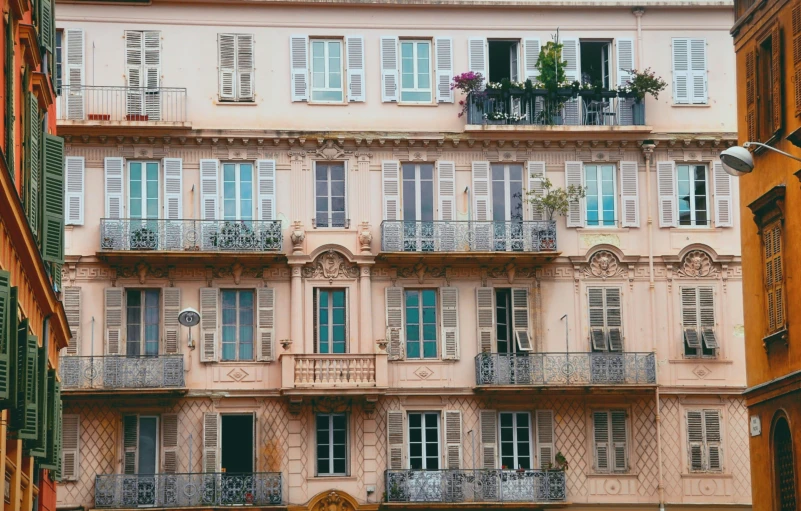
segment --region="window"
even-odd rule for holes
[[[533,459],[531,431],[531,421],[529,412],[501,412],[499,416],[501,469],[533,469]]]
[[[431,56],[431,41],[418,41],[402,40],[400,44],[401,50],[401,91],[400,101],[414,103],[432,103]]]
[[[226,220],[252,220],[254,216],[253,185],[253,165],[249,163],[223,163],[223,218]]]
[[[616,218],[616,174],[614,165],[585,165],[585,169],[586,205],[586,226],[614,226]]]
[[[707,165],[676,165],[677,181],[679,226],[706,226],[710,225],[708,190]]]
[[[128,415],[123,417],[123,433],[124,455],[123,466],[124,474],[140,474],[149,475],[157,473],[158,447],[158,416],[146,416]]]
[[[496,348],[498,353],[512,354],[522,352],[527,352],[533,349],[528,329],[528,291],[524,288],[480,288],[477,298],[479,329],[485,328],[485,321],[487,326],[492,326],[492,319],[495,319],[495,328]],[[482,309],[494,306],[494,316],[491,308],[488,316]],[[488,300],[484,297],[484,293],[491,293]]]
[[[774,476],[775,478],[774,485],[777,503],[779,504],[778,511],[797,511],[796,503],[795,474],[792,435],[786,418],[782,417],[776,423],[774,428],[773,439]]]
[[[436,290],[432,289],[418,290],[405,289],[406,342],[407,358],[437,358],[437,301]]]
[[[595,471],[600,472],[624,472],[628,470],[627,433],[626,417],[628,413],[624,410],[613,410],[609,411],[593,411],[593,418],[595,465]]]
[[[221,360],[225,361],[244,360],[253,360],[254,354],[253,348],[254,340],[254,294],[252,290],[221,290],[222,310],[222,353]]]
[[[345,185],[345,163],[329,164],[315,163],[315,199],[316,210],[315,227],[347,227],[345,208],[346,204]]]
[[[722,445],[721,420],[720,411],[713,409],[704,409],[702,410],[688,410],[686,413],[688,448],[689,468],[690,472],[722,471]]]
[[[422,224],[422,222],[434,222],[434,195],[433,164],[402,164],[402,193],[403,213],[404,227],[404,251],[430,251],[434,249],[433,224]]]
[[[493,234],[494,250],[500,251],[513,250],[522,250],[525,241],[522,226],[524,206],[523,173],[522,165],[516,164],[492,164],[491,169],[492,215],[494,221]]]
[[[311,100],[318,102],[343,102],[344,98],[342,63],[342,40],[335,40],[312,39],[311,44]]]
[[[61,96],[61,91],[63,72],[63,36],[64,34],[62,29],[57,29],[55,36],[55,76],[56,94]]]
[[[498,83],[505,79],[510,80],[515,82],[520,81],[519,58],[519,41],[515,40],[491,40],[487,41],[488,55],[489,74],[488,81]]]
[[[781,219],[771,223],[762,229],[764,252],[765,284],[766,311],[768,335],[785,329],[785,321],[784,276],[782,262],[783,246]]]
[[[611,41],[586,41],[582,40],[580,43],[580,57],[581,83],[586,84],[606,90],[610,90],[611,83],[610,78],[610,69]]]
[[[133,121],[156,121],[161,119],[160,73],[161,55],[161,35],[159,31],[125,31],[126,46],[125,51],[127,87],[125,95],[126,99],[126,120]],[[71,76],[69,84],[73,84]]]
[[[254,447],[255,425],[255,415],[251,413],[243,413],[239,414],[220,414],[220,469],[233,478],[238,474],[251,474],[254,470],[255,451]],[[224,492],[228,494],[222,497],[225,504],[243,504],[244,496],[235,492]]]
[[[347,352],[347,290],[343,289],[315,288],[315,305],[316,353],[326,354]]]
[[[316,420],[317,448],[317,476],[342,476],[347,475],[347,414],[317,414]]]
[[[707,73],[706,50],[706,40],[699,38],[672,38],[673,85],[674,104],[707,104]]]
[[[614,351],[618,352],[622,351],[622,332],[621,295],[620,289],[616,287],[593,287],[588,289],[589,322],[591,347],[594,352]]]
[[[438,470],[440,466],[440,435],[439,431],[440,413],[436,412],[416,412],[408,414],[409,442],[409,461],[411,469],[426,470]]]
[[[62,414],[61,425],[62,444],[61,446],[62,450],[61,463],[62,479],[66,481],[75,481],[79,479],[80,475],[81,429],[81,425],[80,416],[76,414]]]
[[[159,219],[159,164],[156,162],[145,162],[131,161],[128,166],[129,170],[129,206],[130,218],[135,219]]]
[[[159,290],[143,290],[127,289],[126,294],[126,322],[127,330],[126,355],[131,356],[157,356],[159,352],[160,326],[161,319],[160,310],[160,295]]]
[[[772,37],[768,37],[759,43],[756,56],[757,116],[757,131],[758,140],[769,140],[773,134],[773,122],[772,113],[773,101],[780,101],[780,98],[774,98],[772,94],[772,85],[774,80],[772,63],[773,43]]]
[[[252,102],[254,98],[253,86],[254,70],[254,45],[253,34],[218,34],[218,61],[220,77],[219,82],[219,93],[221,101],[235,101]]]
[[[715,329],[715,319],[714,288],[704,286],[700,287],[681,287],[682,325],[685,357],[715,357],[718,345]]]

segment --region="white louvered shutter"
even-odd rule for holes
[[[81,288],[76,286],[65,286],[62,291],[62,299],[66,317],[68,321],[70,329],[70,338],[65,352],[69,355],[79,355],[81,348]]]
[[[308,35],[292,35],[290,38],[290,55],[291,77],[291,97],[293,102],[300,102],[308,100]]]
[[[538,60],[541,49],[541,40],[538,38],[524,38],[523,41],[524,81],[530,79],[534,81],[538,78],[539,74],[537,67]]]
[[[628,468],[628,455],[627,438],[626,411],[622,410],[614,410],[610,412],[611,432],[611,469],[617,472],[625,472]]]
[[[159,31],[144,31],[144,63],[143,72],[144,82],[142,85],[147,88],[144,95],[144,112],[148,119],[152,121],[161,119],[161,101],[159,87],[160,89],[161,55],[161,36]]]
[[[65,85],[70,86],[62,92],[66,97],[66,118],[70,120],[84,120],[85,114],[84,96],[85,76],[85,41],[83,29],[72,29],[64,29],[64,38],[65,70],[63,74]]]
[[[587,289],[588,299],[588,309],[589,325],[590,343],[594,351],[605,351],[608,349],[606,332],[606,317],[604,303],[604,288],[598,287],[592,287]]]
[[[164,178],[164,219],[177,220],[183,218],[182,199],[182,158],[163,158]]]
[[[498,436],[497,431],[498,427],[497,418],[497,412],[493,410],[480,410],[479,415],[480,435],[481,445],[482,461],[480,467],[484,469],[495,469],[497,462],[497,456]]]
[[[123,158],[115,157],[105,157],[104,163],[105,201],[105,217],[109,219],[121,219],[123,215]]]
[[[383,200],[384,220],[391,220],[389,221],[401,220],[400,193],[400,175],[401,169],[399,161],[389,160],[384,160],[382,163],[382,188]]]
[[[527,165],[528,173],[528,192],[533,194],[535,197],[542,198],[544,193],[543,182],[545,178],[545,170],[546,172],[545,162],[539,161],[529,161]],[[540,221],[547,220],[545,211],[542,208],[532,204],[531,209],[531,219],[534,221]]]
[[[476,315],[478,350],[479,353],[489,353],[494,351],[495,347],[495,295],[494,288],[486,287],[478,287],[476,290]]]
[[[62,438],[61,469],[63,481],[77,481],[80,476],[80,457],[81,443],[80,439],[81,435],[80,416],[76,414],[63,414],[61,421],[62,430],[61,432]]]
[[[200,339],[201,345],[200,362],[216,362],[218,358],[217,338],[218,340],[218,307],[219,293],[217,288],[200,288],[200,313],[201,317],[200,328]]]
[[[488,69],[488,56],[487,39],[482,37],[469,37],[468,42],[468,70],[477,73],[479,73],[484,77],[485,83],[489,80]]]
[[[594,442],[595,451],[594,455],[595,459],[595,471],[602,472],[608,471],[610,467],[609,458],[609,419],[608,412],[604,411],[594,411],[593,416]]]
[[[707,104],[707,70],[706,47],[706,39],[692,38],[689,42],[690,72],[690,99],[692,104]]]
[[[451,82],[453,78],[453,45],[451,37],[435,37],[436,73],[437,102],[444,103],[454,103],[454,95],[451,89]]]
[[[712,471],[721,471],[723,467],[722,441],[720,412],[717,410],[703,410],[704,424],[704,438],[706,445],[706,452],[707,470]]]
[[[137,415],[124,415],[122,419],[123,435],[123,473],[127,475],[132,475],[137,473],[137,460],[138,436],[139,419]]]
[[[487,161],[474,161],[472,164],[472,176],[473,186],[474,208],[473,217],[475,221],[482,222],[490,221],[492,218],[492,209],[490,191],[490,163]]]
[[[580,187],[584,187],[584,169],[582,161],[565,161],[565,181],[567,187],[573,186]],[[569,203],[568,211],[566,217],[566,223],[567,227],[583,227],[585,218],[584,209],[584,199],[579,199]]]
[[[452,221],[456,220],[455,162],[451,161],[437,161],[438,195],[439,202],[438,207],[438,219],[445,221]]]
[[[164,354],[177,354],[180,350],[180,331],[181,327],[178,321],[178,317],[181,310],[181,288],[177,287],[167,287],[162,290],[163,310],[164,340]]]
[[[536,417],[537,445],[537,456],[540,469],[545,469],[554,463],[555,451],[554,419],[553,410],[536,410]]]
[[[84,157],[67,156],[65,159],[65,175],[64,179],[65,187],[65,224],[70,225],[84,225],[84,211],[85,197],[84,193],[85,185],[85,161]]]
[[[204,220],[216,220],[218,215],[219,185],[219,164],[218,160],[210,159],[201,159],[200,161],[201,217]]]
[[[530,333],[529,322],[529,309],[528,288],[512,288],[511,292],[512,304],[512,318],[514,334],[518,347],[522,351],[532,351],[533,347]]]
[[[122,319],[123,297],[124,292],[123,288],[111,287],[105,289],[104,293],[105,315],[105,333],[106,355],[119,355],[122,351]]]
[[[352,35],[345,38],[346,45],[347,59],[348,100],[351,102],[364,102],[366,99],[366,92],[365,59],[364,55],[365,49],[364,40],[363,36],[358,36]]]
[[[608,340],[608,348],[610,351],[623,352],[622,339],[622,319],[621,292],[620,288],[614,287],[608,287],[604,289],[604,303],[606,332]]]
[[[714,223],[718,227],[733,227],[733,214],[732,177],[723,168],[721,161],[714,161],[712,164],[715,190],[714,188],[714,201],[716,218]]]
[[[617,38],[615,41],[617,70],[617,85],[620,86],[626,85],[631,77],[631,72],[635,67],[635,47],[633,38]],[[619,98],[619,105],[618,112],[620,125],[628,126],[633,124],[633,114],[632,107],[634,102],[634,98]]]
[[[399,75],[398,38],[394,36],[382,36],[380,40],[381,76],[381,88],[382,102],[398,102]]]
[[[257,288],[258,322],[258,340],[257,355],[259,361],[270,362],[274,360],[275,329],[275,288]]]
[[[236,71],[237,75],[236,82],[236,89],[237,99],[243,101],[251,101],[254,97],[254,82],[255,74],[254,70],[255,54],[255,49],[254,38],[252,34],[238,34],[236,41]]]
[[[218,34],[218,58],[219,80],[219,90],[220,98],[224,100],[236,100],[236,34]]]
[[[708,349],[713,350],[719,348],[719,344],[716,335],[715,309],[714,298],[714,288],[705,286],[696,288],[698,296],[697,302],[698,306],[699,332],[703,345]]]
[[[216,413],[203,413],[203,472],[210,473],[219,472],[221,463],[220,450],[220,414]]]
[[[385,290],[386,325],[387,329],[388,355],[389,360],[401,360],[405,359],[404,303],[404,292],[403,288],[397,287],[387,287]]]
[[[656,165],[657,175],[658,206],[659,210],[659,224],[661,228],[670,227],[676,227],[678,223],[677,220],[677,201],[676,178],[675,163],[672,161],[658,161]]]
[[[445,410],[443,413],[443,421],[445,433],[445,469],[460,469],[462,462],[462,415],[460,410]]]
[[[621,217],[621,226],[626,227],[640,227],[640,218],[638,188],[638,163],[635,161],[620,161],[620,168],[622,213]]]
[[[405,446],[405,427],[404,412],[399,410],[388,410],[386,419],[387,441],[387,468],[390,470],[401,470],[404,468]]]
[[[683,338],[688,347],[695,349],[701,349],[701,337],[698,330],[699,325],[698,310],[698,288],[692,287],[682,287],[680,291],[681,297]]]
[[[173,413],[161,415],[161,473],[170,474],[178,473],[178,450],[179,426],[178,415]]]
[[[673,99],[675,104],[689,104],[691,99],[690,84],[691,80],[690,75],[690,43],[688,38],[672,38],[673,84]]]
[[[129,116],[139,116],[144,114],[143,96],[142,87],[144,87],[143,66],[144,57],[143,53],[143,33],[140,31],[125,31],[126,49],[126,74],[128,90],[126,92],[126,114]]]
[[[257,160],[256,163],[258,179],[258,195],[259,219],[265,221],[276,220],[276,160]]]
[[[581,67],[580,46],[578,38],[562,38],[562,58],[565,63],[565,77],[568,82],[580,81],[581,77]],[[581,113],[580,104],[578,99],[571,99],[565,103],[564,110],[564,117],[563,121],[565,125],[576,125],[581,124]]]
[[[702,410],[686,410],[686,416],[687,438],[689,470],[692,472],[704,471],[705,467],[703,419]]]
[[[440,290],[440,306],[442,349],[442,358],[445,360],[458,360],[460,356],[459,321],[459,299],[458,288],[452,287],[442,287]]]

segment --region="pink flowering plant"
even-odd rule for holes
[[[635,68],[630,71],[631,75],[627,83],[619,88],[619,93],[630,93],[640,101],[644,99],[646,94],[650,94],[657,100],[659,94],[668,86],[667,82],[657,75],[649,67],[643,71],[637,71]]]
[[[451,86],[451,90],[460,90],[466,97],[471,93],[479,93],[483,92],[483,88],[484,78],[481,73],[470,71],[454,76]],[[468,108],[467,100],[466,98],[459,101],[461,110],[457,116],[461,117],[465,114]]]

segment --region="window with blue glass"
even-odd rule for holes
[[[586,209],[586,226],[616,226],[616,174],[614,165],[585,165]]]
[[[143,219],[157,219],[159,216],[159,166],[157,162],[143,162],[133,161],[129,163],[129,180],[128,184],[129,196],[129,208],[130,218]]]
[[[160,295],[159,290],[150,289],[146,290],[136,289],[127,289],[126,294],[126,356],[138,356],[142,355],[155,356],[159,354],[160,324]]]
[[[325,289],[317,288],[315,293],[316,333],[317,341],[316,352],[321,354],[346,353],[347,349],[347,319],[346,315],[347,305],[347,291],[343,289]]]
[[[252,220],[254,216],[253,183],[253,165],[249,163],[222,163],[223,193],[223,220]]]
[[[401,79],[400,102],[427,103],[432,102],[431,57],[431,41],[420,41],[402,40],[400,44],[401,50]]]
[[[344,163],[327,164],[315,163],[315,227],[347,227],[346,216],[346,191],[345,168]]]
[[[709,226],[707,171],[706,165],[676,165],[678,198],[679,226]]]
[[[317,476],[342,476],[347,475],[347,454],[348,449],[347,434],[347,415],[343,413],[317,414],[316,418],[317,442]]]
[[[315,39],[310,41],[311,49],[311,100],[317,102],[328,102],[341,103],[344,97],[342,65],[342,40],[331,40]]]
[[[423,290],[405,290],[406,346],[408,359],[419,358],[437,358],[437,319],[436,315],[437,303],[436,290],[430,289]]]
[[[225,361],[248,360],[254,360],[254,292],[250,290],[222,290],[221,294],[222,314],[222,353],[221,360]]]

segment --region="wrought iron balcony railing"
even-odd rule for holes
[[[651,385],[656,383],[656,361],[654,353],[636,353],[595,352],[591,353],[533,353],[515,354],[481,353],[475,357],[477,385],[532,385]]]
[[[194,251],[233,252],[281,252],[283,240],[280,220],[273,221],[251,220],[135,219],[100,219],[100,249],[106,251],[136,250],[141,251]]]
[[[184,387],[184,360],[182,355],[136,356],[72,356],[66,355],[60,357],[59,368],[63,389],[163,389]]]
[[[485,469],[467,470],[408,470],[386,470],[386,497],[388,502],[427,503],[506,502],[523,502],[534,503],[561,502],[566,500],[566,480],[564,471],[556,470],[489,470]]]
[[[484,221],[398,221],[384,220],[381,225],[383,252],[540,252],[556,250],[556,221],[514,221],[506,222]]]
[[[240,506],[246,505],[257,506],[282,505],[282,474],[274,472],[258,473],[187,473],[144,475],[97,475],[95,486],[95,507],[104,509],[115,508],[170,508]]]
[[[118,86],[85,86],[62,85],[57,106],[58,120],[124,124],[128,122],[172,123],[187,123],[186,88],[159,87],[155,88]]]

